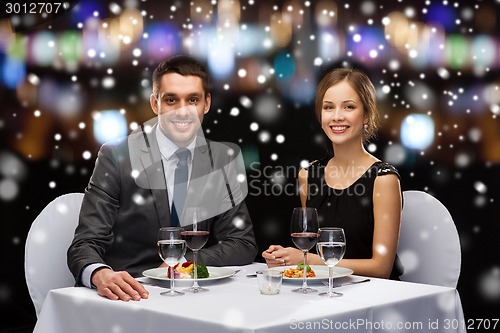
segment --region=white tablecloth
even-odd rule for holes
[[[47,297],[35,328],[34,333],[80,333],[98,332],[121,333],[168,332],[269,332],[313,331],[376,332],[463,332],[463,312],[457,289],[372,278],[370,282],[337,288],[345,295],[335,298],[326,298],[313,294],[300,294],[290,291],[300,285],[284,282],[280,295],[260,295],[256,278],[247,278],[245,274],[255,272],[263,264],[253,264],[248,266],[240,267],[241,271],[232,277],[204,284],[210,292],[198,294],[187,294],[177,297],[167,297],[159,295],[166,289],[155,286],[146,286],[150,293],[149,299],[133,302],[112,301],[97,295],[96,291],[85,288],[67,288],[52,290]],[[314,284],[315,288],[324,290],[328,288],[321,284]],[[358,275],[342,279],[361,279]]]

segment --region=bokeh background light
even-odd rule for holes
[[[452,5],[448,5],[444,3],[433,3],[427,8],[427,12],[425,18],[428,23],[438,24],[443,26],[447,30],[452,30],[456,24],[456,20],[458,17],[458,12]]]
[[[7,57],[0,63],[1,67],[1,71],[2,81],[4,85],[8,88],[14,89],[23,82],[26,76],[26,65],[21,59]]]
[[[30,48],[30,55],[31,59],[36,65],[41,66],[47,66],[53,63],[57,50],[55,42],[55,35],[50,32],[43,31],[38,33],[32,38]]]
[[[296,65],[295,60],[291,54],[287,52],[282,51],[277,54],[274,58],[274,70],[276,77],[280,80],[286,81],[292,78],[295,73]]]
[[[59,49],[61,58],[69,65],[74,67],[80,59],[80,55],[82,54],[83,46],[81,35],[75,31],[66,31],[60,34],[59,41]]]
[[[122,137],[126,136],[128,130],[127,123],[125,117],[123,113],[117,110],[104,110],[102,111],[96,111],[93,115],[94,123],[93,127],[95,140],[96,139],[99,143],[103,143],[115,140]]]
[[[143,39],[143,48],[147,53],[151,60],[160,61],[164,58],[176,53],[179,47],[180,42],[178,37],[179,31],[173,24],[155,23],[150,25],[144,30],[147,37]]]
[[[381,61],[385,60],[386,46],[386,41],[383,29],[379,27],[374,27],[364,26],[355,30],[350,39],[348,39],[347,48],[352,51],[356,58],[363,63],[367,63]]]
[[[432,118],[426,115],[420,114],[411,114],[406,116],[402,123],[401,128],[401,142],[406,148],[418,150],[424,150],[428,148],[433,142],[434,138],[434,130],[435,126]]]
[[[208,66],[211,73],[216,79],[222,79],[226,78],[234,73],[235,62],[234,55],[234,51],[230,44],[226,41],[222,40],[215,43],[218,46],[213,48],[208,54]]]

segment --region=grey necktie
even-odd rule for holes
[[[188,173],[188,159],[191,153],[188,149],[184,148],[179,148],[175,153],[179,160],[175,170],[174,179],[174,191],[172,207],[171,212],[171,226],[180,226],[180,221],[179,217],[181,216],[185,201],[187,191]]]

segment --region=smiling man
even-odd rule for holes
[[[239,147],[233,144],[214,142],[204,138],[201,126],[205,114],[209,112],[211,103],[210,82],[206,68],[192,57],[176,56],[159,64],[152,75],[153,89],[150,99],[151,109],[158,116],[147,122],[127,138],[103,145],[99,151],[97,161],[83,200],[79,222],[74,239],[68,251],[68,265],[76,280],[76,284],[96,288],[99,295],[115,300],[138,300],[149,297],[144,287],[134,279],[147,269],[159,266],[161,262],[156,246],[159,227],[180,226],[189,228],[190,221],[185,220],[183,212],[192,207],[204,212],[203,220],[207,220],[210,226],[210,238],[205,247],[198,252],[198,261],[210,266],[241,265],[251,263],[258,254],[252,224],[244,200],[247,193],[245,170]],[[181,165],[185,166],[183,176],[175,170]],[[191,259],[192,253],[186,253],[186,259]],[[178,197],[178,187],[182,189],[182,195]]]
[[[193,71],[193,75],[185,75],[176,72],[172,72],[162,75],[163,71],[160,66],[153,74],[153,92],[150,98],[151,107],[155,114],[159,115],[159,128],[166,137],[180,147],[187,147],[192,141],[201,125],[204,115],[209,112],[211,101],[211,95],[207,92],[207,88],[204,83],[202,76],[207,80],[202,71]]]

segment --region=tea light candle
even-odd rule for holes
[[[264,286],[260,288],[261,293],[267,295],[274,295],[279,293],[279,289],[274,286],[273,286],[269,284],[269,285]]]

